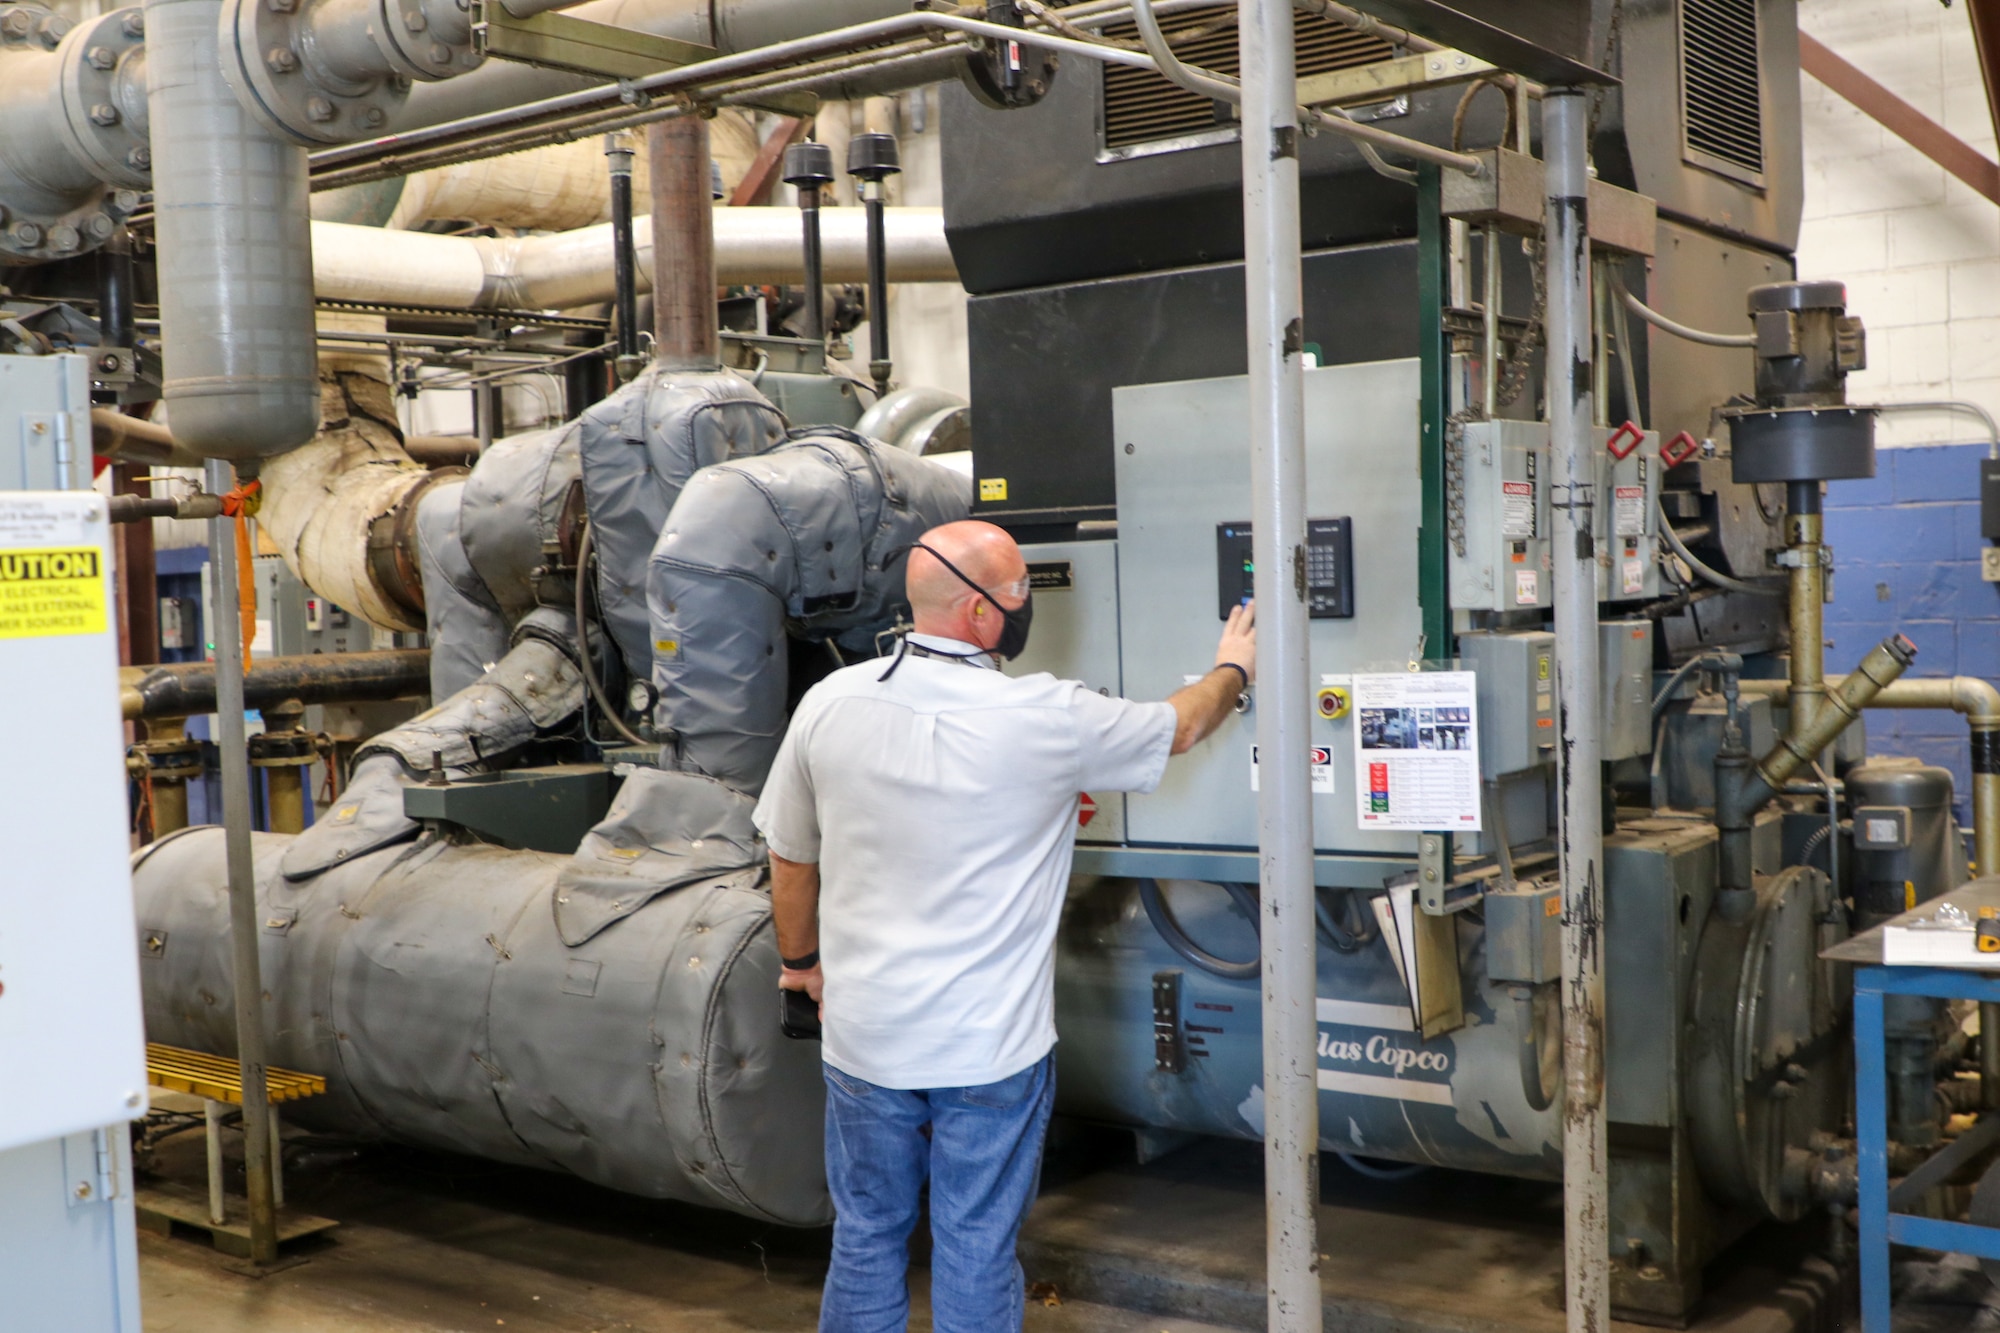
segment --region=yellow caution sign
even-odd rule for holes
[[[108,621],[102,554],[96,546],[0,549],[0,639],[97,634],[107,631]]]

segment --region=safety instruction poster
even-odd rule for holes
[[[1353,688],[1357,818],[1362,828],[1444,831],[1479,831],[1481,824],[1476,675],[1470,672],[1394,672],[1353,675]]]

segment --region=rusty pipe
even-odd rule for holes
[[[263,708],[293,698],[307,704],[419,698],[429,691],[429,649],[399,649],[366,652],[267,658],[254,661],[245,677],[245,707]],[[212,661],[121,669],[120,698],[122,716],[128,720],[193,716],[216,711],[215,669]]]
[[[1790,563],[1789,613],[1790,647],[1788,670],[1790,685],[1787,736],[1801,740],[1825,701],[1823,607],[1826,587],[1822,519],[1818,482],[1794,482],[1789,485],[1786,558]]]
[[[696,115],[651,123],[647,132],[652,200],[653,295],[655,314],[655,358],[662,367],[710,372],[721,367],[708,121]]]
[[[1914,660],[1917,646],[1899,633],[1890,635],[1867,654],[1854,672],[1839,678],[1839,684],[1827,692],[1817,716],[1797,735],[1782,736],[1744,781],[1740,795],[1741,814],[1751,814],[1780,791],[1798,771],[1808,765],[1893,683]]]

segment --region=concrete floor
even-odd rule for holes
[[[332,1241],[305,1243],[306,1262],[263,1277],[245,1277],[194,1233],[140,1237],[141,1297],[146,1333],[456,1333],[501,1327],[513,1333],[720,1333],[727,1330],[807,1330],[813,1328],[830,1233],[793,1231],[705,1210],[632,1198],[556,1176],[394,1148],[304,1154],[294,1141],[287,1176],[289,1203],[342,1222]],[[1029,1333],[1223,1333],[1221,1326],[1061,1299],[1029,1303]],[[196,1186],[203,1180],[199,1131],[169,1140],[158,1155],[163,1175]],[[913,1330],[928,1331],[927,1270],[916,1267]],[[231,1169],[233,1192],[241,1189],[239,1170]]]
[[[684,1330],[805,1330],[814,1327],[830,1232],[792,1230],[682,1205],[639,1199],[546,1173],[394,1147],[348,1148],[295,1140],[287,1146],[290,1203],[341,1222],[332,1240],[304,1242],[303,1263],[262,1277],[245,1277],[201,1238],[141,1236],[141,1290],[147,1333],[438,1333],[504,1328],[516,1333],[680,1333]],[[1043,1190],[1021,1246],[1030,1282],[1049,1283],[1053,1302],[1030,1301],[1028,1333],[1208,1333],[1263,1326],[1263,1229],[1260,1149],[1256,1145],[1203,1140],[1144,1168],[1132,1164],[1129,1136],[1072,1129],[1053,1140]],[[1557,1333],[1562,1328],[1560,1191],[1550,1184],[1435,1171],[1395,1184],[1364,1179],[1328,1158],[1320,1223],[1326,1327],[1348,1333]],[[1696,1327],[1704,1333],[1801,1333],[1840,1326],[1838,1283],[1825,1265],[1769,1262],[1755,1254],[1711,1272],[1712,1294]],[[197,1188],[203,1179],[201,1134],[170,1138],[157,1155],[161,1175]],[[920,1243],[912,1329],[930,1329]]]

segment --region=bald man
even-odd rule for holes
[[[771,850],[774,915],[783,969],[778,985],[820,1001],[827,1100],[826,1165],[837,1221],[820,1318],[821,1333],[887,1333],[907,1327],[906,1250],[926,1178],[930,1185],[933,1326],[937,1333],[992,1333],[1021,1327],[1023,1292],[1015,1238],[1035,1191],[1053,1095],[1053,944],[1070,871],[1079,792],[1154,790],[1168,761],[1211,734],[1255,677],[1254,608],[1231,613],[1209,673],[1163,702],[1131,703],[1043,673],[1010,679],[997,668],[1025,646],[1032,610],[1027,567],[1013,539],[992,524],[968,520],[933,529],[909,551],[905,583],[915,625],[894,657],[843,668],[810,689],[794,715],[754,817]]]

